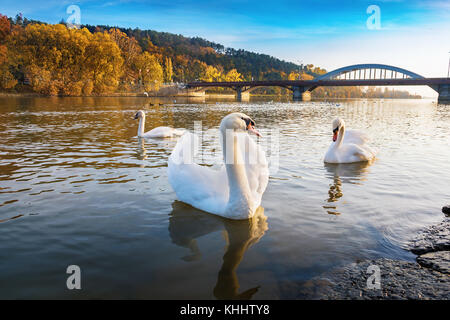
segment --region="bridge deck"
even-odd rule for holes
[[[355,80],[287,80],[265,81],[251,81],[229,82],[191,82],[187,84],[187,88],[214,87],[228,87],[232,88],[241,87],[264,87],[269,86],[292,87],[306,87],[329,86],[398,86],[405,85],[409,86],[418,85],[428,85],[428,86],[444,84],[450,85],[450,78],[429,78],[415,79],[408,78],[404,79],[377,79]]]

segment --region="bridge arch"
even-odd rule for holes
[[[426,78],[418,74],[408,70],[390,65],[380,64],[357,64],[353,65],[342,67],[329,72],[314,79],[313,81],[330,80],[384,80],[407,79],[426,79]],[[429,87],[438,92],[439,92],[439,88],[434,85],[429,85]],[[313,85],[306,90],[311,91],[318,87],[318,85]],[[387,71],[391,71],[389,75]],[[345,79],[341,79],[343,75]],[[397,77],[399,73],[401,76]],[[377,70],[379,71],[377,76]],[[351,77],[353,72],[353,78]]]
[[[376,79],[376,70],[380,70],[379,75],[381,79],[398,79],[397,74],[401,74],[402,78],[423,79],[425,78],[418,74],[405,69],[393,66],[382,64],[357,64],[339,68],[325,74],[314,79],[315,80],[327,80],[336,79],[340,76],[349,74],[349,79],[353,71],[354,73],[354,79],[363,80],[368,78],[371,79]],[[388,77],[387,71],[391,71],[390,77]],[[356,79],[356,72],[359,71],[359,75]],[[368,76],[367,74],[366,70],[370,70]],[[372,70],[374,70],[372,78]],[[384,78],[383,75],[383,70],[384,72]]]

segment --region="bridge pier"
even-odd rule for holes
[[[236,88],[236,100],[240,102],[245,101],[249,101],[250,97],[250,93],[245,91],[240,87]]]
[[[438,85],[438,90],[437,90],[439,95],[438,98],[438,103],[441,104],[450,104],[450,84],[442,84]]]
[[[293,101],[310,101],[311,99],[311,94],[307,87],[300,86],[296,86],[292,88],[293,94]]]

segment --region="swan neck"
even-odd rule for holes
[[[233,130],[227,130],[224,133],[222,129],[221,131],[223,155],[229,184],[229,198],[228,205],[231,209],[236,206],[248,210],[250,207],[250,190],[247,177],[244,160],[239,143],[239,138]]]
[[[138,133],[138,137],[139,137],[143,136],[144,132],[145,122],[145,115],[142,115],[142,117],[140,117],[139,122]]]
[[[336,143],[336,147],[340,147],[342,144],[345,133],[345,125],[342,125],[339,131],[338,136]]]

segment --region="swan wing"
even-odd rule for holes
[[[353,144],[357,146],[356,151],[357,156],[365,161],[366,160],[370,160],[375,157],[378,151],[375,149],[369,146],[368,142],[370,141],[370,137],[362,131],[356,130],[348,130],[349,134],[347,136],[347,131],[344,139],[344,143],[349,144]]]
[[[198,137],[188,132],[180,138],[170,156],[168,163],[168,176],[169,182],[177,195],[178,199],[198,209],[219,215],[223,213],[229,198],[228,179],[224,165],[219,170],[215,170],[209,167],[199,165],[193,162],[193,157],[191,157],[194,145],[198,145]]]
[[[330,148],[325,157],[325,162],[330,163],[352,163],[364,161],[370,161],[375,157],[375,153],[369,146],[365,145],[359,145],[351,143],[352,144],[344,144],[337,149],[333,148]]]
[[[346,162],[350,163],[364,161],[368,161],[372,160],[375,156],[375,153],[369,146],[365,145],[360,145],[350,144],[352,145],[348,145],[348,150],[346,156]]]
[[[362,145],[370,141],[370,139],[368,135],[363,132],[359,130],[347,129],[345,132],[345,134],[343,142],[345,144],[351,144]]]
[[[160,126],[153,129],[144,134],[145,137],[154,138],[162,138],[176,136],[182,135],[185,131],[181,129],[176,129],[169,127],[164,126]]]

